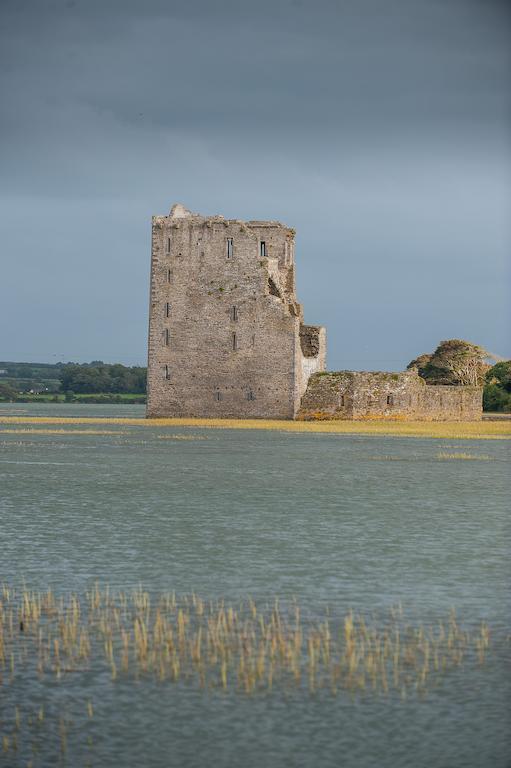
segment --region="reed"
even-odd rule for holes
[[[436,456],[437,459],[442,460],[481,460],[483,461],[492,460],[493,457],[486,455],[471,454],[462,452],[456,452],[452,453],[444,452],[439,452]]]
[[[20,668],[25,676],[65,678],[68,673],[92,668],[109,669],[112,681],[149,678],[162,682],[183,682],[205,689],[233,690],[249,694],[293,687],[314,693],[325,688],[333,693],[363,691],[387,695],[391,689],[406,697],[410,690],[425,692],[439,677],[466,664],[483,664],[490,647],[490,630],[484,622],[470,632],[459,625],[455,613],[435,625],[417,627],[406,623],[399,606],[377,623],[351,611],[345,615],[330,613],[315,619],[307,617],[296,603],[282,607],[277,599],[272,605],[260,605],[250,598],[229,605],[224,600],[208,601],[195,594],[177,597],[174,592],[152,596],[141,588],[128,592],[116,592],[98,585],[83,595],[56,596],[51,590],[40,592],[3,585],[0,597],[0,676],[5,685],[12,681]],[[93,705],[87,702],[88,717],[93,718]],[[60,729],[65,750],[65,722]],[[40,709],[36,719],[44,721],[44,711]]]

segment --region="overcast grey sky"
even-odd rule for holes
[[[0,0],[1,105],[0,360],[93,360],[145,363],[151,215],[165,213],[176,200],[201,213],[237,218],[275,218],[297,228],[298,293],[308,322],[327,325],[330,368],[399,369],[446,337],[465,337],[507,357],[511,355],[509,299],[511,228],[510,58],[511,4],[494,0],[102,0]]]

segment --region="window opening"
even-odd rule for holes
[[[216,391],[215,394],[215,400],[217,401],[221,401],[223,398],[222,394],[220,391]]]
[[[342,395],[340,397],[340,405],[343,406],[345,405],[345,397],[346,396]]]
[[[389,394],[388,396],[387,394],[387,405],[394,405],[394,398],[393,394]]]
[[[170,342],[170,332],[168,328],[166,328],[165,331],[165,345],[168,346],[169,346]]]
[[[238,307],[236,306],[232,306],[231,311],[231,317],[232,321],[237,321],[238,319]]]
[[[167,365],[165,365],[164,370],[164,378],[167,380],[171,379],[170,378],[170,373],[169,366]]]
[[[167,318],[170,317],[171,308],[171,304],[168,302],[166,302],[165,309],[165,315]]]
[[[260,241],[260,256],[262,257],[266,257],[267,253],[266,249],[266,245],[265,241]]]
[[[270,295],[277,296],[278,298],[282,298],[279,290],[273,279],[270,276],[268,279],[268,288]]]
[[[170,253],[171,247],[171,241],[170,237],[167,237],[166,242],[166,252],[169,253]]]
[[[229,259],[233,258],[233,238],[227,238],[227,258]]]
[[[232,333],[232,350],[235,351],[237,350],[238,346],[237,338],[237,334],[236,333]]]
[[[247,394],[247,400],[251,401],[255,400],[255,396],[252,390],[249,390]]]

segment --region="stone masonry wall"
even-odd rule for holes
[[[305,325],[300,325],[300,332],[301,364],[301,376],[300,399],[306,391],[310,376],[315,373],[324,371],[326,367],[326,332],[325,327]]]
[[[389,418],[411,420],[452,420],[459,421],[478,420],[482,418],[482,391],[479,387],[427,385],[415,370],[399,373],[342,371],[333,373],[322,373],[311,376],[297,418],[306,419],[324,418],[353,419]]]
[[[147,415],[151,417],[180,416],[254,418],[295,418],[306,383],[303,378],[300,336],[303,314],[295,294],[294,259],[294,231],[277,222],[227,220],[220,216],[206,217],[191,213],[178,204],[168,216],[153,216],[148,364],[148,392]]]

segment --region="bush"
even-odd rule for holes
[[[16,402],[18,397],[18,393],[13,387],[8,384],[4,383],[0,383],[0,401],[5,402]]]
[[[484,389],[483,394],[483,410],[493,412],[511,412],[511,394],[505,391],[503,388],[496,384],[487,384]]]
[[[490,368],[486,374],[486,382],[483,393],[483,409],[486,411],[501,412],[511,412],[511,361],[502,361]]]

